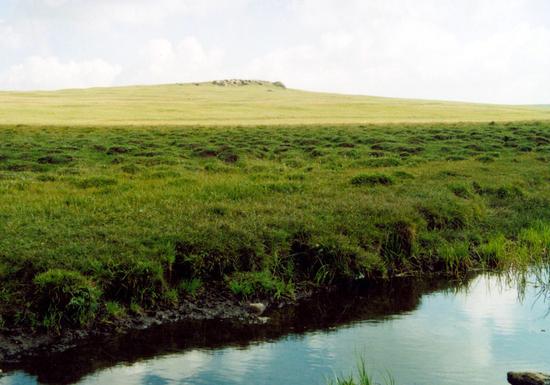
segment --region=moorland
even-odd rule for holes
[[[400,275],[446,274],[453,277],[475,269],[520,269],[548,258],[550,245],[550,108],[541,106],[504,106],[323,94],[292,90],[268,82],[236,86],[205,84],[169,85],[44,92],[0,92],[0,329],[25,328],[55,332],[64,327],[85,328],[161,308],[173,308],[184,299],[190,300],[209,291],[221,291],[237,301],[292,300],[299,292],[359,278],[382,279]]]

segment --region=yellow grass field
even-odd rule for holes
[[[57,91],[23,92],[0,92],[0,124],[9,125],[17,124],[32,125],[89,125],[93,126],[134,125],[250,125],[325,124],[387,123],[420,122],[462,122],[550,120],[550,107],[499,105],[404,99],[311,92],[282,88],[267,82],[257,84],[220,86],[208,83],[179,84],[62,90]]]

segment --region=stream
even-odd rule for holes
[[[506,372],[512,370],[550,371],[550,307],[544,290],[535,284],[520,285],[515,281],[498,275],[484,274],[454,282],[438,279],[422,280],[405,278],[382,283],[361,283],[330,293],[321,294],[301,304],[267,312],[270,319],[265,325],[247,325],[226,321],[183,322],[87,343],[66,352],[53,354],[26,362],[15,368],[4,368],[4,376],[0,378],[0,385],[73,384],[87,385],[106,384],[129,385],[199,384],[232,385],[242,384],[321,385],[336,374],[351,374],[360,356],[376,381],[382,383],[389,373],[397,384],[476,384],[491,385],[506,384]]]

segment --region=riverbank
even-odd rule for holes
[[[246,347],[262,341],[276,340],[294,333],[301,334],[328,330],[366,320],[382,321],[399,314],[413,311],[418,307],[423,295],[447,290],[452,293],[461,288],[465,290],[474,275],[457,280],[434,276],[421,279],[406,277],[376,282],[368,281],[359,281],[342,286],[314,292],[292,303],[271,303],[259,319],[246,310],[246,302],[227,311],[226,306],[215,309],[181,313],[172,317],[165,313],[153,318],[153,314],[145,320],[134,319],[119,323],[119,327],[97,328],[87,331],[65,330],[62,336],[50,336],[50,341],[19,333],[18,339],[28,344],[24,353],[21,344],[16,345],[21,356],[12,355],[11,362],[3,361],[0,368],[9,373],[15,370],[22,370],[38,377],[41,383],[50,384],[73,383],[89,373],[124,362],[135,362],[189,349],[215,349],[229,346]],[[30,344],[35,344],[33,349],[29,349]],[[7,347],[2,343],[0,349]]]
[[[275,330],[286,329],[288,325],[295,324],[294,328],[305,327],[309,325],[327,325],[350,322],[355,319],[360,320],[363,315],[371,317],[377,313],[399,312],[414,309],[417,305],[421,295],[450,287],[457,288],[467,284],[470,279],[482,271],[472,272],[460,277],[454,277],[429,274],[422,277],[404,276],[389,279],[348,281],[322,287],[312,287],[302,290],[291,299],[264,298],[256,303],[244,300],[222,287],[214,287],[197,294],[195,298],[182,300],[177,308],[158,309],[138,314],[127,314],[123,317],[106,322],[102,316],[99,322],[86,328],[64,328],[58,332],[25,328],[4,329],[0,335],[0,364],[17,367],[27,362],[33,362],[36,357],[61,353],[89,344],[94,341],[107,339],[161,327],[169,328],[173,325],[207,321],[231,323],[232,328],[241,330],[238,334],[243,334],[242,328],[256,329],[264,325]],[[344,317],[339,305],[333,304],[334,315],[326,314],[332,307],[325,302],[353,303],[356,296],[362,299],[366,296],[374,301],[366,310],[361,310],[364,304],[350,312],[351,319]],[[319,315],[314,312],[321,307],[325,309],[322,322],[318,319]],[[298,323],[294,318],[296,311],[301,313]],[[314,319],[307,320],[307,313],[314,315]],[[395,307],[395,302],[407,304],[399,306]],[[224,343],[230,343],[232,339],[227,339]],[[260,312],[257,305],[263,305]]]
[[[238,297],[225,288],[221,287],[211,287],[198,293],[195,297],[181,300],[176,307],[166,307],[162,309],[143,311],[139,314],[129,314],[110,320],[106,320],[106,315],[99,317],[100,321],[85,328],[66,327],[57,332],[44,330],[34,330],[28,327],[5,329],[0,333],[0,362],[4,365],[17,365],[37,357],[54,353],[60,353],[99,339],[106,339],[125,335],[129,333],[174,324],[199,321],[225,321],[242,325],[242,327],[266,324],[270,318],[262,316],[266,311],[270,314],[285,308],[292,307],[304,302],[316,295],[326,294],[343,288],[333,285],[315,289],[303,290],[294,296],[292,300],[284,299],[277,300],[264,298],[263,302],[253,303]],[[350,282],[347,286],[360,284]],[[258,304],[262,308],[260,312]]]
[[[358,278],[376,279],[405,274],[419,275],[437,273],[457,276],[473,269],[520,268],[547,258],[550,242],[550,168],[550,122],[401,125],[176,128],[172,127],[83,127],[0,127],[0,290],[0,328],[3,334],[18,330],[55,335],[69,329],[91,333],[107,325],[164,311],[182,313],[181,306],[194,306],[201,297],[229,296],[233,304],[263,301],[292,302],[303,293]]]
[[[217,291],[211,291],[192,300],[184,300],[175,308],[144,312],[140,314],[126,315],[110,321],[100,322],[88,328],[64,328],[58,332],[50,332],[25,328],[16,328],[4,330],[0,335],[0,363],[7,364],[17,364],[35,357],[49,353],[63,352],[91,340],[125,334],[133,331],[149,329],[153,327],[184,321],[219,320],[230,320],[250,324],[261,322],[255,314],[249,310],[245,303],[241,303],[227,293],[221,293]]]

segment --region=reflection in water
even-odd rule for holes
[[[355,286],[343,292],[320,296],[305,304],[272,314],[273,323],[259,327],[243,326],[217,322],[188,323],[173,325],[110,340],[91,343],[88,347],[48,357],[24,366],[27,373],[16,372],[0,380],[0,384],[36,384],[36,376],[42,383],[117,384],[127,385],[150,384],[324,384],[324,376],[330,376],[334,371],[348,373],[361,353],[375,373],[389,369],[399,384],[475,384],[504,383],[507,370],[535,370],[550,371],[550,335],[542,330],[550,330],[546,315],[548,304],[537,298],[537,288],[526,286],[523,302],[519,300],[516,286],[507,285],[498,277],[480,276],[463,285],[451,287],[439,281],[402,280],[375,287]]]

